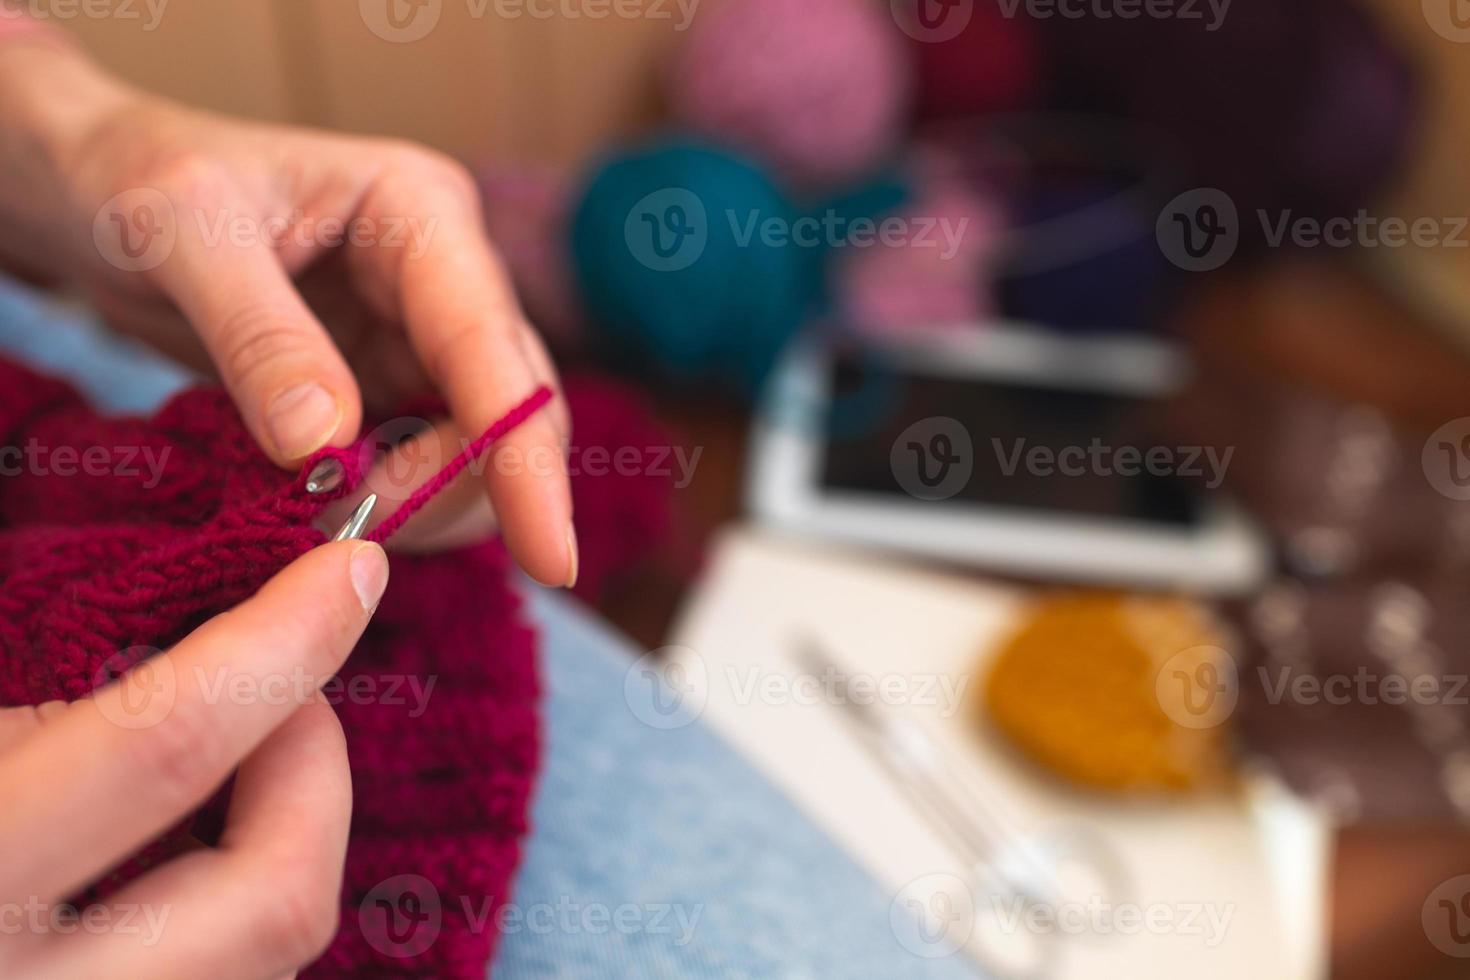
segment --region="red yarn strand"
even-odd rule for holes
[[[462,471],[472,462],[484,454],[492,444],[520,425],[551,400],[553,393],[549,387],[544,385],[492,425],[431,479],[412,493],[397,510],[367,535],[365,539],[381,544],[398,531],[418,511],[437,495]]]

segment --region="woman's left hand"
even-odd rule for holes
[[[244,122],[199,112],[124,88],[74,52],[17,43],[0,50],[0,86],[15,84],[0,99],[0,141],[13,117],[30,118],[45,168],[0,206],[30,226],[24,257],[81,284],[112,324],[186,361],[216,369],[262,449],[281,466],[293,466],[324,445],[343,446],[358,436],[365,409],[385,413],[416,394],[442,393],[459,436],[472,438],[541,385],[558,385],[546,350],[527,322],[482,223],[476,183],[463,167],[440,154],[409,144]],[[483,475],[496,519],[512,554],[533,578],[555,586],[575,581],[577,556],[564,454],[569,423],[560,397],[499,444]],[[459,515],[457,536],[487,526],[491,508],[480,505],[469,518]]]

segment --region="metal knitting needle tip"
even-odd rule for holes
[[[360,504],[332,539],[334,541],[352,540],[361,538],[368,519],[378,499],[376,494],[369,494]]]

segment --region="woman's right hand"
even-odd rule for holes
[[[342,729],[317,689],[339,669],[371,617],[388,579],[387,559],[378,545],[349,540],[318,547],[275,576],[256,596],[205,624],[173,648],[145,662],[85,700],[0,711],[0,967],[0,976],[35,978],[105,976],[116,978],[198,977],[262,980],[289,974],[318,957],[335,935],[351,804],[350,780]],[[219,846],[192,850],[148,871],[100,903],[67,918],[65,901],[197,809],[238,769]]]

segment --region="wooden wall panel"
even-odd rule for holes
[[[539,12],[558,9],[556,16],[532,16],[519,0],[416,0],[349,0],[162,0],[166,7],[157,30],[145,32],[138,23],[117,20],[67,21],[98,59],[140,85],[203,106],[249,116],[415,139],[471,160],[493,157],[506,162],[576,165],[607,142],[649,126],[659,114],[658,80],[669,49],[681,39],[679,7],[670,0],[641,0],[664,17],[590,17],[585,12],[604,0],[530,0]],[[390,3],[403,16],[401,33],[384,17]],[[410,15],[416,12],[434,24],[422,37]]]
[[[58,20],[106,66],[147,89],[174,95],[198,105],[259,119],[286,120],[294,117],[290,78],[281,57],[274,5],[256,0],[162,0],[156,29],[148,30],[145,0],[124,4],[114,1],[107,8],[119,12],[136,10],[144,16],[137,21],[116,16],[93,18],[78,16]]]

